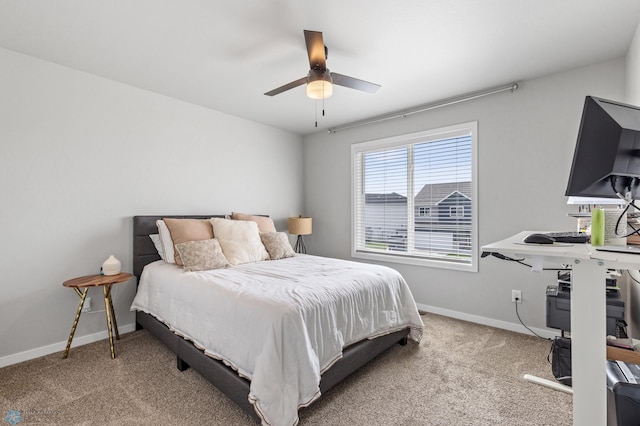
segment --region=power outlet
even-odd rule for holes
[[[513,303],[517,302],[518,303],[522,303],[522,291],[520,290],[514,290],[516,289],[512,290],[512,301]]]
[[[91,310],[91,297],[86,297],[83,305],[82,312],[90,312]]]

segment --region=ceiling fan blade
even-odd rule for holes
[[[277,95],[278,94],[296,87],[307,83],[307,78],[306,76],[299,79],[272,90],[268,92],[264,93],[264,95],[271,96]]]
[[[363,91],[370,93],[374,93],[381,87],[380,85],[362,80],[333,72],[331,72],[332,82],[337,85]]]
[[[326,55],[322,32],[304,30],[304,32],[310,67],[312,69],[317,69],[326,70]]]

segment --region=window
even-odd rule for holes
[[[456,206],[450,206],[449,209],[449,216],[452,217],[464,217],[464,207],[463,205],[460,205]]]
[[[431,208],[429,207],[419,207],[417,208],[418,214],[418,216],[422,216],[422,217],[431,215]]]
[[[477,123],[473,122],[454,126],[378,140],[352,144],[352,256],[361,258],[432,266],[477,272],[477,172],[476,167]]]

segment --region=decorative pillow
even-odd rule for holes
[[[218,240],[225,256],[231,265],[236,265],[245,263],[256,262],[269,259],[269,255],[261,241],[257,223],[252,221],[221,219],[223,218],[213,218],[210,219],[216,239]]]
[[[260,237],[264,246],[269,254],[271,260],[275,260],[295,256],[295,253],[289,241],[287,234],[283,232],[272,232],[268,233],[261,233]]]
[[[230,265],[223,254],[219,242],[215,239],[208,239],[206,240],[201,240],[184,242],[176,244],[176,248],[180,255],[183,265],[184,271],[200,271],[224,268]]]
[[[157,220],[156,223],[159,233],[162,248],[164,255],[163,259],[168,263],[175,264],[175,255],[174,244],[169,231],[166,224],[163,220]]]
[[[190,241],[196,241],[210,239],[214,238],[213,230],[211,224],[208,219],[186,219],[164,218],[164,220],[170,233],[174,246],[180,243]],[[175,263],[178,265],[183,265],[181,258],[177,251],[175,254]]]
[[[237,220],[252,221],[256,222],[258,224],[258,228],[261,233],[276,232],[276,229],[273,220],[269,217],[253,215],[249,215],[240,213],[232,212],[231,219]]]
[[[156,250],[161,258],[163,260],[166,262],[165,258],[164,251],[161,240],[159,234],[150,234],[149,236],[153,243],[156,249]]]

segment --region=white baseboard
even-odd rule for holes
[[[0,357],[0,368],[37,358],[57,352],[63,352],[66,347],[67,341],[66,341],[56,343],[22,352],[2,357]],[[109,338],[106,329],[103,331],[92,334],[83,336],[74,336],[71,347],[73,348]],[[135,323],[130,324],[126,324],[122,326],[118,325],[118,330],[120,335],[130,332],[135,331]]]
[[[484,317],[436,307],[422,304],[417,304],[419,310],[422,311],[435,314],[454,318],[466,321],[498,328],[530,335],[534,335],[522,325],[518,323],[513,323]],[[542,337],[552,339],[560,334],[548,329],[542,329],[529,327],[533,332]]]

